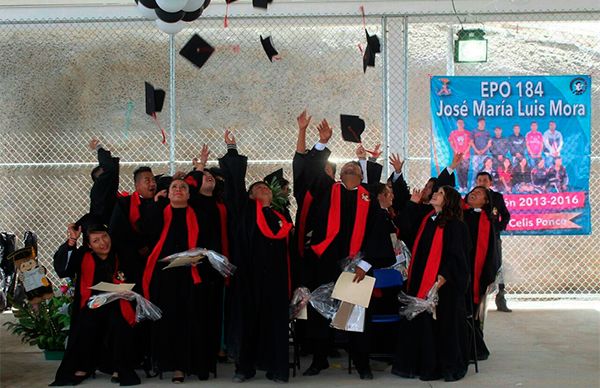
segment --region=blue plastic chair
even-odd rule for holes
[[[403,285],[403,281],[402,274],[398,271],[394,269],[374,269],[374,276],[376,280],[374,288],[381,288],[379,289],[394,287],[399,287]],[[399,314],[374,314],[371,318],[371,323],[388,323],[399,322],[400,318]]]
[[[381,289],[385,288],[398,287],[402,286],[404,281],[400,272],[394,269],[374,269],[373,273],[376,280],[374,287]],[[376,324],[395,323],[400,321],[400,314],[373,314],[371,317],[371,322]],[[369,357],[386,358],[390,358],[394,356],[393,354],[377,354],[371,353]],[[348,352],[348,374],[352,373],[352,365],[350,352]]]

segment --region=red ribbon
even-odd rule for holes
[[[139,208],[141,204],[141,199],[139,193],[136,191],[131,194],[130,198],[129,217],[129,221],[131,226],[133,230],[137,232],[138,230],[137,226],[137,222],[140,218],[140,210]]]
[[[434,235],[419,289],[416,296],[419,298],[424,299],[437,280],[443,247],[443,229],[437,225]],[[412,251],[412,257],[413,259],[409,265],[408,274],[408,287],[409,289],[412,276],[412,270],[415,258],[417,253],[419,242],[428,219],[435,213],[432,210],[422,221],[415,240]]]
[[[170,226],[172,219],[172,209],[171,205],[168,205],[163,212],[164,223],[160,238],[150,255],[149,255],[143,276],[142,285],[145,298],[150,300],[150,284],[156,263],[164,245]],[[186,221],[188,236],[188,250],[196,247],[199,230],[197,219],[195,214],[192,208],[188,206],[186,209]],[[199,284],[202,280],[197,270],[196,266],[191,266],[191,274],[194,284]]]
[[[310,209],[313,201],[313,197],[309,190],[305,195],[303,200],[302,205],[298,227],[298,248],[300,257],[304,257],[304,241],[306,230],[306,224]]]
[[[330,201],[330,206],[328,216],[328,222],[326,236],[323,241],[311,247],[316,254],[320,257],[333,241],[339,232],[340,227],[341,209],[341,183],[337,182],[332,187]],[[349,256],[355,256],[360,250],[364,236],[369,207],[369,197],[368,192],[363,186],[358,186],[357,191],[357,204],[354,227],[350,242]]]
[[[286,239],[286,253],[288,281],[288,298],[291,298],[291,276],[290,259],[288,246],[288,241],[289,233],[293,227],[292,223],[288,222],[282,214],[273,209],[271,209],[274,213],[281,221],[281,227],[277,233],[273,233],[266,220],[263,211],[263,205],[256,200],[256,215],[257,225],[262,234],[266,237],[272,239]]]
[[[156,112],[155,112],[151,115],[158,128],[160,129],[162,137],[162,143],[163,145],[166,144],[166,135],[164,130],[159,121],[157,117]]]
[[[83,309],[91,296],[91,287],[93,286],[93,282],[95,271],[95,262],[91,253],[92,252],[86,252],[83,257],[81,269],[80,294],[81,298],[80,303],[80,308]],[[123,299],[119,299],[121,314],[126,321],[130,326],[134,326],[136,322],[136,318],[135,311],[130,301]],[[117,278],[118,270],[118,258],[115,257],[115,269],[112,281],[115,284],[120,284],[124,282]]]
[[[480,278],[486,258],[489,244],[490,230],[490,222],[486,213],[482,211],[480,214],[476,250],[474,266],[473,293],[474,303],[479,305],[480,299]]]

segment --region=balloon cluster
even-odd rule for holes
[[[185,26],[185,22],[190,22],[195,20],[201,16],[203,12],[209,5],[212,0],[135,0],[138,10],[144,18],[155,20],[158,28],[162,31],[168,34],[175,34],[182,30]]]

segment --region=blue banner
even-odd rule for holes
[[[437,175],[440,170],[449,164],[455,153],[462,153],[464,158],[455,170],[457,187],[463,195],[474,186],[477,173],[485,170],[493,177],[493,189],[504,194],[505,201],[511,214],[511,220],[507,229],[507,234],[591,234],[589,190],[591,122],[591,77],[586,75],[564,76],[433,76],[430,83],[432,128],[432,174]]]

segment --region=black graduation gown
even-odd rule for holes
[[[397,229],[389,212],[379,206],[378,201],[373,200],[374,205],[370,211],[372,218],[365,236],[365,241],[363,245],[364,260],[373,266],[367,274],[373,277],[373,270],[393,266],[396,260],[391,234],[397,234]],[[381,290],[378,296],[372,296],[368,311],[371,313],[380,314],[396,314],[398,311],[397,293],[401,290],[397,287],[389,287]]]
[[[219,335],[215,331],[215,313],[217,300],[213,293],[213,281],[218,275],[206,260],[201,260],[196,266],[202,282],[194,285],[190,267],[179,267],[162,271],[166,264],[158,261],[171,254],[188,250],[188,231],[186,221],[186,208],[173,208],[171,224],[165,241],[155,266],[150,284],[150,300],[162,310],[162,318],[152,324],[152,352],[154,361],[160,371],[181,370],[188,374],[196,374],[202,379],[207,379],[210,372],[216,372],[216,352],[214,348],[214,339]],[[142,220],[141,224],[154,227],[159,235],[163,227],[163,209],[158,205],[153,212],[147,215],[149,219]],[[203,231],[199,228],[199,236]]]
[[[231,246],[232,237],[230,234],[230,221],[227,221],[227,235],[225,240],[222,236],[221,218],[216,198],[198,194],[190,203],[198,215],[200,233],[198,245],[222,254],[226,254],[223,250],[223,245],[226,240]],[[225,279],[219,274],[215,273],[215,275],[205,282],[204,287],[207,293],[207,297],[211,302],[211,314],[215,319],[211,319],[213,326],[212,331],[214,335],[212,346],[214,350],[214,354],[217,355],[221,349],[225,323],[228,312],[225,308],[226,304],[224,298],[227,297],[227,303],[229,303],[229,297],[227,289],[225,287]],[[228,206],[224,204],[227,210],[227,217],[230,219],[231,213]],[[227,258],[231,261],[231,256]]]
[[[398,195],[395,190],[395,196],[397,195],[403,200],[404,204],[400,212],[397,207],[394,209],[398,211],[398,216],[395,221],[400,230],[401,239],[404,241],[408,248],[412,250],[412,245],[415,239],[418,228],[415,228],[409,219],[413,217],[420,220],[433,210],[432,206],[428,204],[418,204],[415,209],[413,205],[410,201],[410,193],[404,181],[404,185],[400,182],[398,193],[402,195]],[[448,185],[448,186],[455,187],[455,173],[449,174],[447,168],[444,168],[437,178],[432,190],[435,192],[441,187]],[[408,218],[404,216],[405,211],[413,214]],[[394,204],[397,206],[401,206],[401,202],[396,202],[396,198]],[[410,210],[406,210],[406,206],[410,206]]]
[[[401,320],[400,335],[392,372],[403,377],[418,377],[423,380],[436,380],[442,378],[448,381],[454,381],[463,377],[467,372],[468,349],[465,297],[468,281],[467,257],[468,253],[468,233],[465,223],[453,219],[444,226],[442,255],[439,272],[447,281],[439,290],[439,301],[436,311],[438,320],[433,320],[432,315],[426,312],[418,315],[412,320]],[[418,291],[432,243],[436,226],[436,222],[429,218],[422,234],[416,256],[412,258],[412,269],[410,286],[405,292],[414,297]],[[420,214],[416,204],[409,202],[407,209],[416,229],[420,226],[420,220],[414,216]]]
[[[246,157],[238,154],[236,150],[230,149],[226,155],[219,160],[221,168],[225,175],[226,192],[236,206],[233,210],[237,216],[235,238],[233,244],[233,260],[238,268],[231,282],[232,292],[232,324],[229,351],[236,357],[236,373],[241,373],[248,377],[254,376],[256,369],[265,370],[279,379],[287,381],[289,377],[288,350],[288,316],[289,312],[288,275],[288,239],[272,239],[264,236],[257,225],[256,212],[256,202],[249,199],[245,187]],[[261,208],[268,226],[275,235],[280,229],[280,219],[271,208]]]
[[[133,340],[133,329],[125,320],[122,315],[119,301],[114,301],[96,309],[90,309],[86,306],[80,309],[82,271],[87,270],[82,267],[84,254],[90,250],[84,248],[74,249],[66,243],[59,248],[54,257],[54,266],[58,276],[75,278],[75,296],[71,307],[72,317],[66,350],[62,361],[56,374],[54,385],[70,385],[75,371],[94,372],[97,368],[108,373],[118,372],[125,382],[132,382],[136,380],[134,369],[135,365],[135,356]],[[119,271],[123,272],[127,282],[131,272],[127,267],[117,263],[116,254],[112,251],[108,258],[103,260],[92,254],[95,265],[92,285],[102,282],[112,283],[117,264]],[[92,290],[92,295],[100,293]]]
[[[131,203],[131,196],[117,198],[117,203],[112,214],[109,226],[109,232],[111,236],[114,247],[124,255],[123,260],[128,260],[132,269],[136,284],[141,284],[142,275],[145,267],[147,258],[156,243],[156,237],[136,225],[136,229],[130,224],[129,215]],[[153,198],[141,199],[139,208],[140,218],[137,223],[144,219],[148,218],[147,214],[153,211],[155,204]]]
[[[102,148],[98,148],[98,165],[102,168],[102,172],[95,180],[90,191],[90,214],[103,223],[108,225],[117,200],[117,195],[119,183],[119,158],[111,156],[111,152]]]
[[[493,224],[490,222],[490,230],[488,236],[484,236],[488,241],[488,248],[485,257],[485,261],[479,279],[479,289],[480,303],[475,303],[473,299],[474,288],[473,287],[475,276],[475,259],[478,241],[480,216],[488,216],[483,212],[478,212],[473,209],[464,210],[464,219],[469,231],[472,247],[470,251],[469,258],[470,279],[472,279],[466,302],[474,315],[477,352],[478,360],[487,359],[489,355],[489,351],[483,339],[483,328],[478,312],[480,305],[487,296],[486,291],[489,285],[494,283],[497,272],[499,268],[499,261],[497,256],[495,232]],[[468,349],[472,350],[471,345]]]

